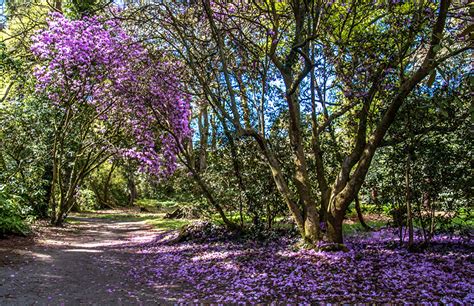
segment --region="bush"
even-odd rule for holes
[[[0,189],[0,237],[8,234],[12,234],[27,235],[30,231],[28,219],[30,218],[30,209],[25,206],[21,205],[21,198],[14,196],[9,196],[4,192]]]
[[[78,207],[80,211],[87,211],[96,210],[100,208],[95,194],[92,190],[86,189],[81,189],[78,194],[76,199],[77,207]]]

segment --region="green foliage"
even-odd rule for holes
[[[10,194],[18,196],[26,200],[33,209],[34,213],[40,217],[47,217],[49,186],[51,171],[51,159],[49,152],[51,145],[49,141],[52,130],[50,121],[54,114],[42,101],[31,94],[27,89],[17,92],[15,99],[8,99],[7,103],[0,105],[0,184],[5,186],[5,190]]]
[[[405,227],[407,222],[405,177],[407,153],[412,154],[410,189],[416,228],[426,230],[457,232],[472,229],[472,138],[469,117],[474,115],[470,95],[474,78],[469,73],[470,54],[460,54],[436,67],[412,92],[402,106],[373,161],[360,194],[363,211],[391,217],[393,225]],[[437,8],[437,2],[424,3],[424,8],[417,7],[417,3],[408,1],[390,4],[337,1],[326,9],[317,23],[325,35],[314,35],[299,51],[308,53],[315,65],[315,76],[324,97],[317,96],[316,120],[321,126],[329,118],[333,119],[318,137],[325,177],[332,188],[343,162],[354,148],[354,138],[358,131],[363,103],[349,94],[368,92],[375,70],[390,68],[377,84],[381,86],[370,107],[367,122],[366,142],[398,92],[399,85],[412,74],[427,47]],[[150,44],[148,50],[156,56],[182,56],[184,84],[197,106],[193,112],[207,106],[205,121],[201,112],[192,116],[200,119],[189,153],[191,164],[199,165],[204,151],[206,167],[195,167],[228,218],[256,235],[281,226],[294,226],[288,222],[288,210],[277,189],[264,154],[253,139],[243,137],[215,105],[231,106],[230,94],[223,84],[223,68],[217,52],[218,47],[204,18],[198,19],[201,7],[184,14],[174,4],[153,6],[157,11],[131,10],[132,18],[127,18],[127,10],[122,11],[124,23],[130,29],[148,26],[160,34],[149,40],[149,31],[134,32]],[[12,34],[23,33],[7,43],[0,42],[0,100],[11,82],[10,92],[0,106],[0,185],[3,189],[2,201],[2,227],[18,233],[27,215],[47,216],[52,169],[51,158],[55,126],[61,121],[62,112],[55,112],[47,99],[40,97],[31,89],[31,71],[36,62],[29,52],[29,32],[43,25],[43,19],[30,16],[45,16],[48,11],[31,4],[19,11]],[[264,137],[279,163],[294,202],[303,208],[295,183],[294,153],[289,138],[290,115],[284,96],[284,82],[268,55],[273,42],[277,43],[276,57],[282,60],[295,49],[295,41],[305,41],[304,36],[294,38],[295,26],[291,4],[276,2],[277,21],[270,15],[249,6],[249,11],[242,11],[252,23],[237,19],[239,9],[224,20],[216,20],[220,33],[224,39],[224,50],[237,101],[237,112],[242,115],[241,124],[257,129],[263,121]],[[139,165],[118,159],[114,156],[91,172],[81,184],[75,200],[82,211],[135,205],[151,212],[170,212],[178,207],[213,221],[221,220],[214,207],[205,199],[202,190],[183,164],[170,179],[159,181],[137,171]],[[311,133],[310,78],[308,74],[297,88],[302,139],[312,196],[318,206],[321,200]],[[88,120],[86,114],[72,125],[61,154],[64,159],[63,172],[70,173],[73,168],[74,153],[81,144],[81,129]],[[109,1],[95,0],[58,2],[69,19],[99,13]],[[179,228],[186,220],[164,220],[159,216],[144,214],[102,215],[98,217],[120,220],[146,221],[161,229]],[[445,40],[454,39],[456,31],[448,31],[434,48],[441,56],[448,52]],[[99,126],[93,128],[87,143],[100,142]],[[358,223],[344,226],[344,232],[349,234],[363,230]],[[296,71],[305,64],[298,54],[290,68]],[[166,5],[176,14],[168,18],[158,10]],[[197,70],[187,70],[185,63],[194,61],[197,65]],[[449,28],[461,26],[458,21],[450,19]],[[179,40],[178,30],[183,31],[186,47]],[[176,17],[180,24],[173,29],[171,17]],[[326,101],[327,114],[323,114],[321,99]],[[202,79],[210,86],[206,90],[198,83]],[[405,52],[399,53],[405,42],[410,42]],[[243,108],[244,96],[248,99],[248,110]],[[369,226],[378,227],[383,225],[369,221]],[[260,34],[259,21],[266,27]],[[86,159],[88,153],[77,155]],[[248,114],[249,122],[243,122]]]
[[[183,227],[184,226],[189,224],[190,222],[189,220],[181,219],[164,219],[161,217],[149,218],[145,217],[144,220],[146,223],[152,225],[155,229],[166,230],[175,230]]]
[[[170,212],[178,208],[178,207],[184,209],[190,208],[194,207],[193,203],[173,200],[162,200],[142,198],[136,201],[135,205],[149,212]]]
[[[88,189],[94,192],[97,204],[96,204],[95,209],[127,206],[129,203],[129,192],[127,189],[127,175],[125,167],[118,160],[113,162],[106,162],[98,167],[86,180],[85,183]]]
[[[471,209],[465,207],[461,207],[456,211],[452,213],[448,214],[440,214],[436,216],[436,223],[438,231],[465,235],[468,236],[474,231],[474,215]]]
[[[30,229],[28,224],[29,216],[31,209],[26,206],[21,204],[22,199],[16,196],[12,196],[7,194],[2,188],[0,191],[0,237],[9,234],[14,234],[25,235],[29,233]]]
[[[66,13],[71,17],[76,18],[80,18],[87,15],[93,15],[97,13],[106,6],[111,3],[110,1],[100,0],[66,0],[68,1],[63,1],[65,5],[64,6]]]
[[[93,191],[86,189],[81,189],[76,197],[76,201],[80,211],[88,211],[95,210],[99,208],[97,199],[95,194]]]
[[[343,224],[343,231],[345,235],[361,234],[362,233],[367,232],[367,230],[358,222],[354,222],[356,223],[347,224]],[[366,221],[367,225],[371,227],[372,229],[377,230],[387,225],[386,222],[382,221]]]

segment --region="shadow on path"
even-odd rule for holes
[[[143,222],[131,222],[88,218],[70,217],[75,222],[62,229],[52,229],[33,243],[24,245],[9,245],[5,247],[0,243],[0,305],[18,305],[47,304],[58,305],[62,303],[68,305],[89,304],[106,305],[169,304],[173,301],[160,299],[149,287],[129,278],[128,274],[134,254],[130,246],[153,240],[157,233]]]

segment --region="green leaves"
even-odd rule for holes
[[[433,48],[433,52],[436,53],[441,50],[442,46],[439,44],[435,45]]]
[[[12,195],[7,194],[4,190],[0,189],[0,237],[7,234],[14,234],[27,235],[30,230],[28,225],[26,221],[27,216],[30,211],[27,206],[20,204],[22,200],[20,197]]]

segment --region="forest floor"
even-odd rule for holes
[[[319,302],[346,303],[363,302],[396,303],[436,302],[470,304],[474,303],[474,244],[471,237],[441,236],[435,237],[430,247],[417,253],[409,252],[398,244],[394,229],[384,227],[369,233],[356,232],[347,234],[348,252],[322,252],[294,247],[296,240],[290,237],[282,237],[262,242],[251,240],[236,240],[221,233],[214,227],[209,228],[196,226],[198,235],[203,228],[203,236],[198,236],[189,241],[175,242],[179,232],[166,230],[175,228],[179,224],[161,219],[160,215],[155,216],[154,227],[145,222],[147,215],[107,214],[84,214],[71,218],[64,228],[53,228],[40,223],[35,228],[33,237],[25,238],[18,237],[0,240],[0,305],[71,305],[86,304],[109,305],[138,305],[186,303],[301,303],[306,304]]]
[[[97,218],[71,218],[69,223],[63,228],[52,228],[42,224],[36,226],[34,237],[18,237],[0,240],[0,305],[30,305],[34,304],[69,305],[96,303],[103,305],[118,305],[162,303],[170,303],[154,294],[153,290],[136,279],[129,279],[128,274],[134,253],[130,246],[152,240],[157,232],[142,221],[131,222]]]

